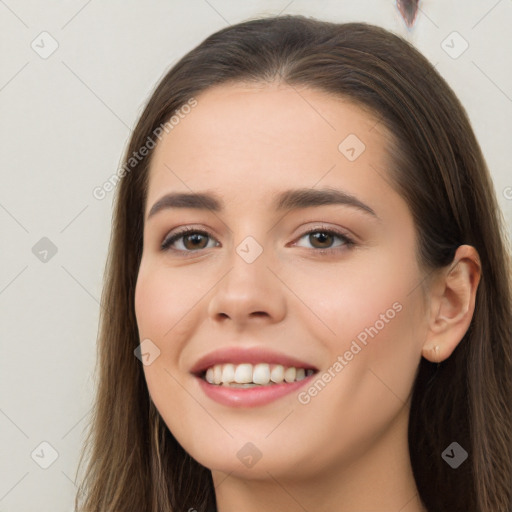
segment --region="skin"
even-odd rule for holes
[[[197,97],[198,105],[156,146],[151,164],[145,216],[157,200],[168,192],[215,191],[226,203],[224,212],[175,208],[161,211],[145,222],[143,254],[136,288],[135,307],[141,341],[149,337],[161,353],[144,371],[151,398],[177,441],[199,462],[212,470],[219,511],[325,511],[426,512],[418,499],[407,447],[407,426],[411,391],[421,356],[435,362],[448,358],[470,325],[480,273],[479,257],[471,246],[459,246],[452,265],[428,276],[415,259],[416,232],[408,206],[391,186],[388,176],[390,136],[374,116],[349,102],[317,90],[275,84],[258,86],[238,84],[211,88]],[[403,307],[307,405],[299,402],[295,392],[269,404],[252,408],[232,408],[213,401],[204,394],[189,369],[202,355],[226,346],[267,347],[309,362],[325,373],[350,347],[353,340],[397,302]],[[378,219],[347,205],[325,205],[285,213],[272,211],[270,204],[275,194],[287,188],[314,188],[333,187],[352,194],[376,211]],[[182,237],[174,245],[175,251],[159,249],[169,232],[188,225],[211,233],[198,248]],[[322,228],[344,230],[356,243],[351,248],[335,237],[321,245],[305,233],[322,222]],[[352,163],[337,148],[348,134],[356,134],[365,144],[366,150]],[[235,250],[250,235],[264,250],[250,265]],[[248,442],[254,443],[262,457],[253,467],[246,467],[236,454]],[[323,247],[338,250],[321,255],[317,252]]]

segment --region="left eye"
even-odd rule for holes
[[[184,252],[192,252],[202,249],[209,248],[204,242],[209,238],[214,240],[208,232],[195,229],[188,229],[174,234],[166,238],[161,245],[161,250],[174,250]],[[320,229],[316,229],[304,233],[299,239],[309,237],[308,239],[313,242],[313,248],[320,250],[338,250],[335,248],[344,246],[351,247],[355,242],[345,234],[330,230]],[[337,246],[331,247],[334,238],[338,238],[342,242]],[[178,240],[182,246],[181,248],[172,247]],[[211,247],[218,246],[218,242]],[[317,247],[315,244],[321,244]]]
[[[347,246],[352,246],[355,242],[345,234],[330,230],[319,229],[315,229],[303,234],[300,238],[308,237],[308,240],[313,242],[313,244],[320,244],[320,247],[314,245],[314,248],[321,250],[336,250],[336,248],[331,247],[331,245],[333,238],[337,238],[343,242],[334,247]]]

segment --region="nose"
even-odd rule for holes
[[[262,248],[253,242],[247,245],[243,243],[234,249],[227,262],[227,270],[218,282],[214,288],[208,306],[209,317],[216,323],[232,323],[234,328],[243,328],[252,323],[259,326],[281,322],[286,313],[285,286],[278,277],[279,273],[278,269],[272,268],[272,259],[269,255],[270,251],[265,249],[254,258]]]

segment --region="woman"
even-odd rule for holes
[[[119,178],[103,301],[110,312],[102,317],[99,341],[99,388],[88,443],[89,461],[76,503],[82,511],[132,511],[333,510],[506,512],[511,507],[511,319],[510,258],[505,245],[504,228],[486,164],[463,107],[437,71],[408,42],[379,27],[361,23],[334,24],[296,15],[247,21],[215,33],[181,59],[162,80],[149,101],[133,133]]]

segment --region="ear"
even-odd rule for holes
[[[440,362],[448,358],[462,339],[469,328],[474,312],[476,292],[481,276],[481,265],[479,255],[474,247],[467,245],[460,245],[457,250],[452,263],[447,270],[444,270],[436,280],[431,289],[429,320],[427,337],[422,349],[422,356],[432,362]]]

